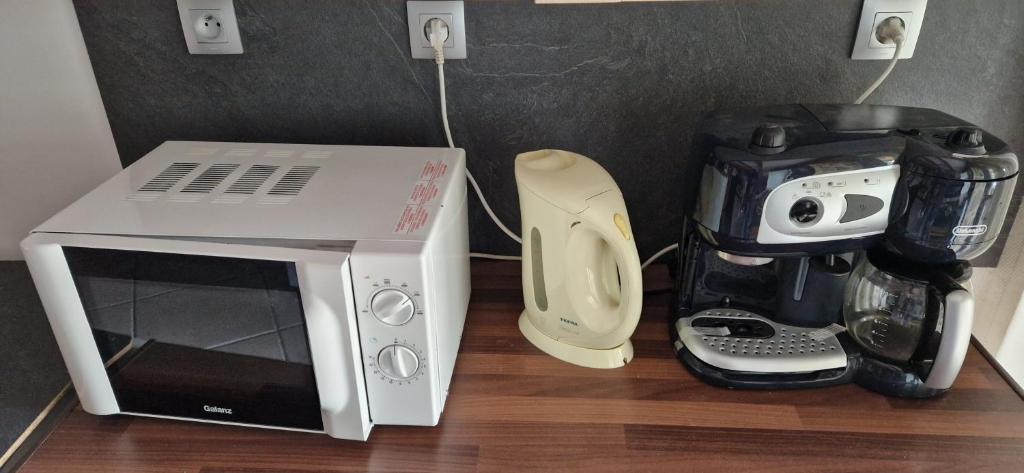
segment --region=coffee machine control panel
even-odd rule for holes
[[[868,236],[884,232],[888,223],[889,208],[899,175],[899,165],[892,165],[867,169],[814,175],[789,181],[775,188],[766,199],[757,238],[759,244],[787,244],[825,241]]]

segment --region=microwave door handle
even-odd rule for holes
[[[84,410],[95,415],[117,414],[121,412],[102,358],[99,352],[89,323],[61,245],[55,242],[49,235],[36,233],[31,235],[21,242],[21,248],[59,348]]]
[[[331,437],[360,440],[365,440],[372,425],[369,419],[360,347],[350,289],[338,290],[352,287],[349,275],[349,262],[339,265],[335,262],[321,263],[305,262],[296,264],[297,275],[302,289],[303,306],[311,354],[325,430]]]
[[[938,286],[944,291],[944,306],[941,338],[933,365],[925,381],[925,387],[942,391],[951,387],[959,372],[969,347],[974,315],[974,298],[972,294],[950,278],[945,277],[946,281]]]

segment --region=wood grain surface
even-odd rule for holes
[[[22,467],[25,473],[81,472],[292,473],[385,471],[408,472],[578,471],[599,472],[729,472],[738,471],[781,472],[1024,471],[1024,402],[975,349],[971,350],[953,390],[938,400],[905,400],[886,398],[853,385],[801,391],[737,391],[710,387],[693,378],[675,359],[666,332],[667,293],[647,297],[644,315],[634,337],[637,357],[623,369],[595,370],[572,366],[544,355],[524,340],[515,325],[522,306],[518,263],[473,262],[473,295],[460,357],[441,424],[435,428],[376,426],[367,443],[336,440],[322,435],[118,416],[97,417],[76,409],[57,428]],[[669,285],[664,266],[647,275],[647,289]]]

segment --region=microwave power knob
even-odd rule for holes
[[[370,304],[370,310],[377,319],[386,324],[394,326],[403,325],[411,320],[416,310],[414,302],[411,297],[401,290],[395,289],[383,289],[373,295]]]
[[[390,378],[397,380],[403,380],[412,377],[417,373],[419,366],[419,359],[416,353],[410,348],[404,345],[398,344],[394,344],[386,347],[379,352],[377,360],[377,365],[383,374]]]

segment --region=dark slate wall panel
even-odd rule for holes
[[[497,212],[513,229],[519,226],[512,162],[517,153],[542,148],[561,148],[589,155],[607,168],[623,188],[643,256],[677,239],[684,166],[694,122],[701,112],[719,107],[796,102],[840,102],[853,100],[884,68],[884,62],[849,60],[861,0],[725,0],[704,2],[540,6],[524,1],[467,1],[468,60],[447,62],[450,116],[457,145],[467,149],[470,166]],[[442,146],[434,64],[409,57],[404,1],[323,1],[235,0],[246,54],[238,56],[191,56],[187,52],[173,1],[75,0],[79,19],[123,164],[129,164],[166,139]],[[975,122],[1009,141],[1016,150],[1024,149],[1024,6],[1020,0],[933,0],[929,4],[915,58],[901,63],[871,102],[937,108]],[[490,223],[476,201],[471,199],[472,246],[476,250],[512,253],[519,250]]]

